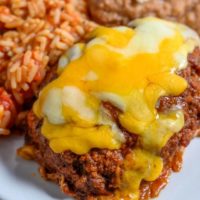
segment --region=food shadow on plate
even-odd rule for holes
[[[0,160],[2,164],[11,176],[25,183],[27,183],[33,185],[37,189],[41,191],[41,190],[45,192],[53,198],[55,198],[55,200],[59,199],[63,199],[69,200],[60,190],[58,186],[56,184],[49,182],[46,181],[41,178],[38,171],[38,165],[35,163],[31,161],[27,161],[22,159],[16,155],[16,150],[23,144],[23,140],[22,137],[18,136],[10,136],[12,137],[6,139],[0,138]],[[0,200],[3,200],[5,199],[2,199],[0,196]]]

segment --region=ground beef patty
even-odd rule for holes
[[[43,177],[59,184],[62,190],[67,194],[72,196],[77,199],[86,200],[95,199],[96,196],[104,196],[111,195],[119,186],[121,176],[123,172],[123,163],[125,156],[131,152],[137,141],[137,135],[128,132],[121,127],[122,130],[127,140],[125,144],[118,150],[94,149],[84,155],[77,155],[69,151],[59,154],[54,153],[50,148],[47,141],[41,134],[40,130],[42,123],[31,111],[28,116],[28,124],[26,138],[26,145],[33,147],[34,159],[41,165],[40,172]],[[200,82],[199,78],[200,74],[200,49],[195,49],[193,53],[188,56],[189,66],[179,74],[189,82],[188,89],[180,97],[163,97],[159,100],[157,108],[160,112],[165,112],[177,106],[182,106],[185,114],[185,126],[180,132],[175,134],[168,142],[166,146],[162,149],[161,154],[164,161],[164,168],[160,177],[156,180],[152,182],[143,181],[140,188],[141,192],[140,199],[145,200],[157,196],[162,188],[166,185],[168,177],[171,171],[179,171],[182,161],[182,154],[184,149],[189,143],[192,138],[197,135],[197,131],[200,127]],[[118,121],[118,115],[120,111],[118,110],[108,102],[103,102],[103,106],[111,113],[114,120]]]
[[[131,20],[142,17],[152,15],[150,16],[155,16],[166,19],[180,22],[188,25],[196,30],[200,33],[200,4],[199,0],[100,0],[102,1],[96,0],[89,0],[89,4],[88,4],[91,15],[93,19],[102,24],[107,25],[116,25],[127,24]]]

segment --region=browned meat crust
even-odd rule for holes
[[[33,146],[35,154],[35,159],[41,166],[40,171],[43,177],[59,184],[62,190],[67,194],[81,200],[89,200],[95,199],[96,196],[108,195],[112,195],[113,191],[117,189],[119,185],[121,176],[123,172],[123,161],[125,157],[131,150],[137,142],[137,136],[122,129],[128,141],[118,150],[94,149],[84,155],[77,155],[69,151],[59,154],[54,153],[50,148],[46,139],[41,135],[40,131],[41,123],[31,111],[28,116],[28,127],[26,137],[26,144]],[[162,174],[155,182],[147,182],[143,181],[141,185],[141,191],[140,200],[145,200],[158,195],[160,191],[167,183],[167,179],[171,171],[179,171],[182,163],[182,155],[184,148],[188,145],[190,141],[197,133],[197,131],[200,127],[200,107],[199,103],[200,97],[200,82],[199,78],[200,74],[200,49],[195,49],[193,53],[189,55],[188,59],[189,63],[188,67],[179,74],[188,80],[189,86],[182,96],[176,97],[162,97],[159,102],[157,109],[161,112],[165,112],[171,109],[175,106],[182,106],[184,110],[186,122],[185,127],[180,132],[175,134],[169,141],[167,145],[162,150],[161,155],[164,161],[164,169]],[[120,111],[118,110],[109,103],[102,103],[106,109],[110,111],[114,120],[118,121],[118,115]]]
[[[92,19],[96,20],[99,23],[106,25],[117,25],[126,24],[133,19],[151,15],[152,16],[156,16],[170,20],[178,21],[186,24],[190,26],[196,30],[200,33],[200,4],[199,0],[145,0],[147,1],[141,0],[100,0],[102,1],[96,0],[88,0],[89,4],[89,8]]]

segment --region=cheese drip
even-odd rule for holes
[[[54,152],[59,153],[68,150],[78,154],[83,154],[94,148],[118,149],[125,142],[125,138],[117,126],[108,115],[106,115],[101,103],[107,101],[119,108],[122,112],[118,118],[122,126],[131,133],[138,134],[140,146],[129,156],[125,165],[125,170],[120,195],[116,193],[116,198],[138,199],[139,191],[138,190],[141,180],[153,181],[159,176],[162,170],[163,163],[159,155],[160,150],[167,142],[172,135],[182,129],[184,125],[184,116],[181,109],[174,110],[166,113],[159,113],[155,108],[158,101],[161,96],[176,96],[182,94],[187,87],[187,82],[181,77],[176,74],[177,71],[183,69],[187,66],[187,57],[188,53],[192,52],[195,46],[199,45],[199,39],[196,33],[186,26],[154,18],[144,18],[130,23],[135,28],[121,27],[109,28],[103,27],[99,27],[91,33],[91,40],[86,44],[77,44],[68,52],[61,57],[58,69],[60,76],[44,88],[40,94],[39,98],[34,105],[34,111],[37,116],[44,119],[42,127],[42,133],[49,141],[50,146]]]

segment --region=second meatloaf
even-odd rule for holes
[[[116,25],[127,24],[131,20],[147,16],[155,16],[166,19],[176,21],[187,24],[196,30],[200,33],[200,4],[199,0],[100,0],[102,1],[96,0],[89,0],[88,5],[92,18],[98,22],[104,25]]]

